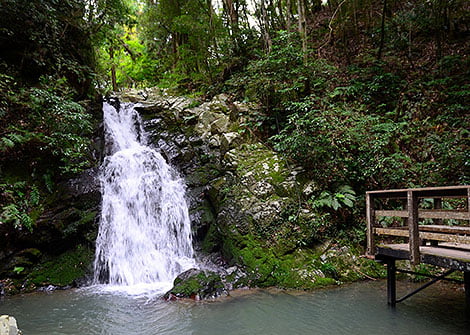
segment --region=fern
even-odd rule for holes
[[[335,211],[344,206],[352,208],[356,199],[356,194],[352,188],[347,185],[343,185],[338,188],[334,193],[328,191],[324,191],[317,197],[311,202],[313,207],[319,209],[325,207],[331,208]]]

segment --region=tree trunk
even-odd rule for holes
[[[282,0],[278,0],[277,2],[277,6],[280,24],[280,29],[286,29],[286,21],[284,15],[284,13],[282,5]]]
[[[286,28],[288,32],[291,32],[291,28],[292,24],[291,20],[292,16],[291,7],[291,0],[287,0],[286,3]]]
[[[379,60],[381,60],[384,46],[385,34],[385,19],[387,8],[387,0],[383,0],[383,6],[381,22],[381,28],[380,41],[379,48],[377,56],[378,61]]]
[[[435,32],[436,44],[436,60],[439,61],[442,56],[442,50],[443,32],[445,24],[446,18],[446,2],[442,0],[434,0],[434,17],[436,33]]]
[[[216,33],[214,23],[214,15],[215,17],[214,9],[212,5],[212,0],[206,0],[206,3],[208,11],[210,32],[213,46],[214,48],[215,54],[217,59],[219,59],[218,45],[216,37]]]
[[[227,16],[230,29],[232,36],[235,35],[238,30],[238,13],[235,7],[233,0],[223,0],[224,5]]]
[[[114,58],[114,50],[113,46],[110,46],[109,49],[109,54],[111,62],[111,75],[112,87],[113,91],[117,91],[118,89],[117,85],[116,72],[116,68]]]
[[[304,0],[297,0],[298,8],[298,15],[299,33],[301,38],[302,44],[302,48],[304,63],[305,65],[307,62],[307,32],[306,19],[305,4]]]
[[[263,37],[265,48],[267,51],[267,53],[270,53],[271,49],[272,43],[269,31],[269,24],[266,5],[265,0],[261,0],[260,8],[261,14],[261,19],[262,27]]]

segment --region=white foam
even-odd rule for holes
[[[140,117],[131,104],[124,104],[117,110],[109,104],[105,103],[103,108],[106,140],[110,154],[105,159],[101,168],[102,208],[99,231],[96,243],[95,269],[94,284],[105,282],[109,284],[101,289],[111,292],[122,292],[133,295],[138,295],[147,292],[158,291],[162,288],[169,289],[174,279],[179,273],[196,266],[192,244],[190,222],[187,203],[185,197],[185,183],[167,163],[160,153],[147,145],[147,137]]]

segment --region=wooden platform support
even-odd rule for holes
[[[392,307],[396,307],[396,263],[394,258],[387,258],[387,300],[388,304]]]
[[[408,293],[401,298],[397,299],[396,288],[396,272],[402,272],[410,274],[423,275],[418,272],[413,272],[413,271],[397,269],[396,264],[396,258],[386,257],[387,271],[387,301],[388,305],[392,307],[396,307],[396,304],[401,302],[409,298],[428,287],[441,280],[457,281],[458,280],[446,278],[446,277],[457,270],[451,269],[438,276],[435,276],[427,274],[424,276],[433,278],[431,280],[418,288]],[[467,306],[470,306],[470,272],[465,272],[465,290],[467,302]]]
[[[464,284],[466,300],[467,307],[470,309],[470,272],[466,271],[464,273]]]
[[[419,240],[418,219],[418,197],[413,191],[409,190],[407,193],[407,201],[408,219],[407,221],[409,229],[409,234],[410,256],[410,260],[413,265],[418,265],[420,260],[419,257],[419,248],[420,244]]]
[[[441,275],[433,278],[433,279],[420,287],[402,297],[402,298],[396,300],[396,303],[402,302],[403,301],[419,292],[424,289],[430,286],[440,280],[446,279],[444,278],[449,275],[455,271],[456,270],[452,269],[447,271]]]

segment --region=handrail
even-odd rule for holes
[[[381,232],[387,235],[409,237],[409,253],[411,262],[416,265],[420,263],[420,238],[427,238],[435,236],[437,240],[446,240],[442,232],[420,232],[419,225],[419,219],[433,219],[435,223],[442,224],[442,220],[446,219],[465,220],[470,220],[470,185],[464,185],[460,186],[431,187],[423,188],[403,189],[370,191],[366,192],[366,209],[367,231],[367,254],[371,256],[375,255],[375,241],[374,236],[377,232]],[[407,234],[402,230],[398,232],[376,230],[376,217],[398,217],[405,218],[407,222],[408,230]],[[406,206],[404,210],[391,210],[375,209],[375,199],[401,199],[406,202]],[[442,199],[446,198],[467,198],[465,211],[461,210],[442,210]],[[420,198],[430,198],[434,199],[434,210],[422,210],[418,209],[418,203]],[[457,241],[470,241],[470,238],[464,237],[454,239]],[[447,231],[446,234],[454,233],[458,235],[458,231],[454,232]]]

